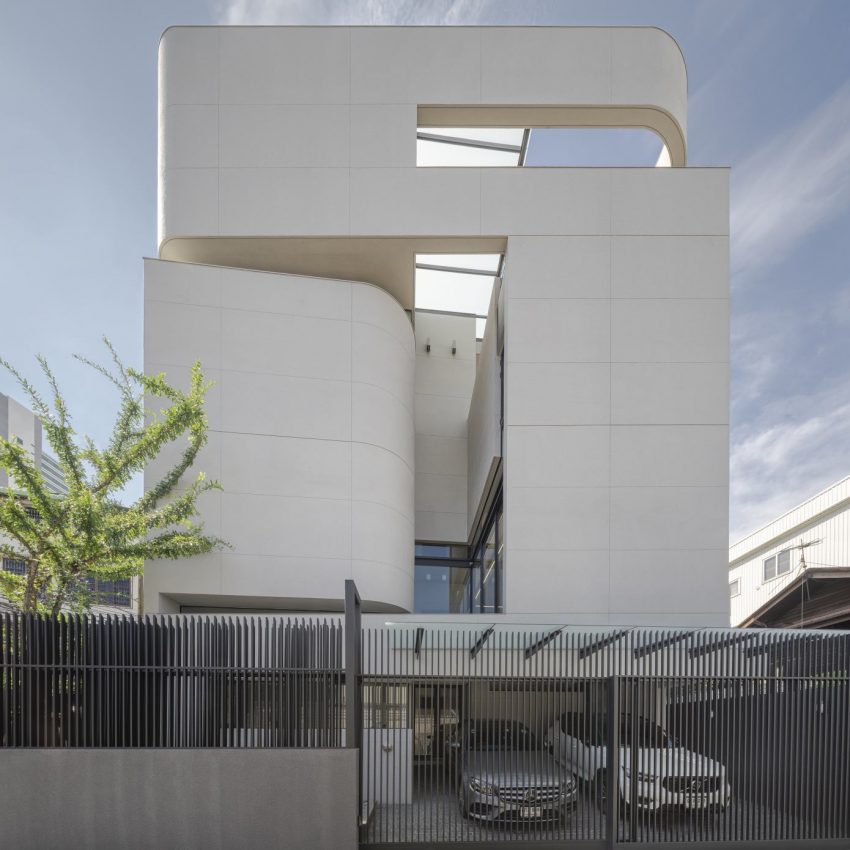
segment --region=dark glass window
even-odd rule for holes
[[[27,572],[27,562],[24,560],[8,558],[3,558],[2,563],[3,569],[14,574],[24,576]]]
[[[495,503],[480,539],[474,551],[473,564],[473,613],[496,613],[504,611],[502,578],[503,566],[503,517],[501,496]]]
[[[414,609],[416,613],[458,613],[491,614],[503,611],[502,566],[503,515],[499,496],[489,516],[477,545],[470,551],[468,547],[459,544],[417,543],[415,550]]]
[[[129,607],[132,601],[131,594],[131,578],[110,580],[87,577],[81,582],[85,592],[90,595],[92,604],[122,607]]]
[[[415,571],[414,594],[416,613],[468,613],[470,609],[470,570],[468,564],[461,566],[449,566],[417,563]]]
[[[489,528],[487,537],[482,546],[481,575],[481,599],[480,609],[482,613],[495,613],[497,604],[496,597],[496,581],[498,561],[497,556],[497,526],[494,521]]]

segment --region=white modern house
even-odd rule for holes
[[[846,477],[731,546],[729,554],[729,588],[731,607],[731,625],[810,628],[850,628],[850,477]]]
[[[355,579],[366,612],[533,616],[580,624],[725,625],[728,621],[728,170],[687,166],[687,84],[684,60],[672,37],[655,28],[391,27],[176,27],[165,32],[160,47],[158,256],[145,262],[145,369],[181,381],[196,358],[215,384],[209,406],[211,438],[198,466],[223,482],[223,492],[206,494],[201,508],[208,529],[229,540],[232,548],[180,563],[148,563],[145,573],[145,611],[340,611],[344,579]],[[523,163],[529,133],[552,127],[648,128],[664,143],[658,167],[529,167]],[[441,308],[437,292],[477,292],[479,307]],[[145,471],[150,486],[169,459]]]

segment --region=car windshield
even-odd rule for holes
[[[462,745],[466,749],[472,751],[490,751],[507,752],[532,751],[537,749],[537,743],[532,733],[521,723],[510,721],[472,721],[465,726]]]
[[[635,744],[639,747],[653,749],[661,749],[672,748],[675,744],[674,740],[656,723],[641,717],[633,718],[627,717],[621,722],[620,733],[620,746],[629,746]]]
[[[630,746],[634,744],[641,748],[654,749],[668,749],[676,746],[676,741],[656,723],[645,718],[628,715],[620,717],[619,740],[620,746]],[[600,715],[583,715],[579,713],[562,715],[561,722],[562,731],[580,739],[589,745],[602,746],[607,745],[607,717]]]

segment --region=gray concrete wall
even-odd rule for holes
[[[223,750],[40,749],[34,750],[6,750],[0,760],[0,822],[3,826],[3,846],[24,850],[51,850],[57,848],[174,850],[248,848],[283,848],[287,850],[354,850],[357,845],[356,814],[356,750],[285,749],[267,750]]]

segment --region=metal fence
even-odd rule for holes
[[[272,617],[42,617],[5,614],[0,619],[0,747],[360,747],[362,845],[483,845],[498,842],[565,847],[691,843],[745,846],[753,842],[778,842],[797,847],[849,846],[850,826],[850,633],[826,632],[533,627],[504,624],[401,624],[361,629],[353,592],[346,621],[308,622]]]
[[[368,629],[363,632],[364,797],[368,820],[363,839],[368,845],[546,843],[561,847],[706,843],[786,842],[798,847],[814,847],[850,837],[850,637],[847,633],[716,630],[589,629],[492,625],[454,627],[441,624]]]
[[[0,618],[0,706],[0,747],[336,747],[344,740],[344,688],[342,628],[339,622],[308,623],[259,618],[81,616],[65,615],[55,618],[7,613]]]

